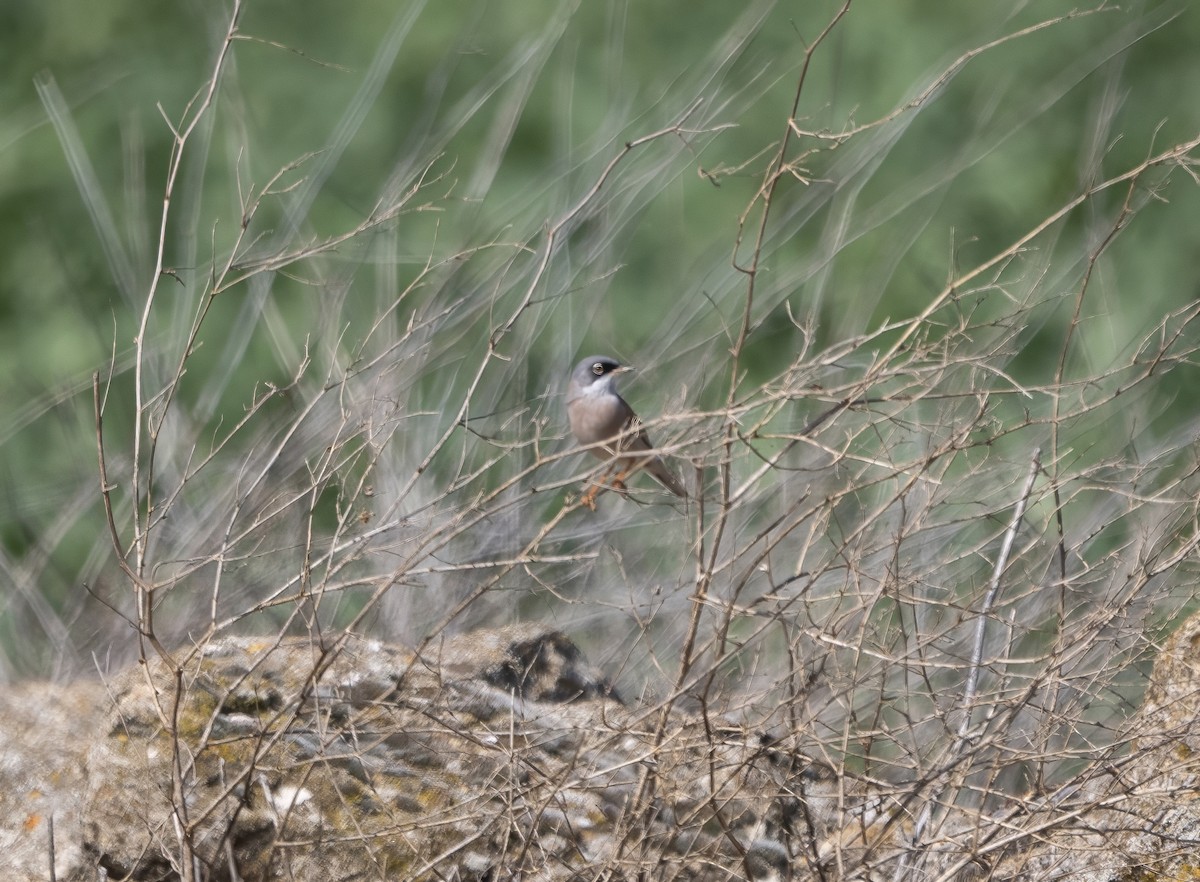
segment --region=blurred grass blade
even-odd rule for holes
[[[400,49],[425,7],[425,1],[421,0],[410,5],[397,15],[384,37],[362,83],[342,116],[334,127],[331,141],[316,159],[314,168],[298,191],[289,211],[280,242],[285,244],[305,221],[316,197],[360,128],[368,112],[375,102],[392,69]]]
[[[95,170],[91,163],[66,101],[52,75],[46,70],[35,77],[35,87],[62,146],[72,174],[102,245],[113,278],[126,301],[131,304],[136,304],[137,283],[135,270],[128,254],[120,239],[117,226]]]

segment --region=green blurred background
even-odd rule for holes
[[[165,266],[148,340],[168,371],[213,270],[239,235],[244,195],[292,163],[250,224],[241,260],[355,228],[383,196],[409,188],[424,173],[427,184],[400,219],[273,277],[268,290],[236,285],[213,303],[179,405],[210,431],[239,418],[258,383],[286,384],[307,346],[339,364],[335,341],[360,341],[429,260],[503,242],[445,272],[390,317],[398,325],[440,299],[494,295],[498,313],[512,308],[544,229],[584,196],[622,144],[685,118],[694,135],[662,139],[633,152],[568,234],[535,298],[556,302],[506,355],[521,363],[505,380],[498,410],[548,401],[573,360],[597,350],[689,378],[693,407],[723,401],[721,358],[740,319],[744,280],[730,265],[739,222],[783,133],[807,46],[837,11],[833,3],[337,3],[248,0],[211,125],[202,126],[185,161],[166,237]],[[927,0],[857,0],[813,58],[797,116],[802,129],[835,132],[882,118],[952,72],[924,103],[842,145],[808,137],[792,150],[799,170],[783,182],[773,215],[745,361],[751,386],[783,369],[805,341],[788,315],[811,321],[818,348],[919,311],[955,273],[995,254],[1094,181],[1120,172],[1200,130],[1200,11],[1183,1],[1078,9],[1072,2],[936,4]],[[228,3],[7,0],[0,9],[0,46],[7,68],[0,86],[0,535],[3,642],[9,673],[55,672],[65,646],[102,644],[104,611],[87,600],[84,584],[127,610],[98,503],[90,374],[115,368],[105,425],[112,450],[129,448],[132,345],[153,267],[173,125],[204,86],[229,17]],[[1075,357],[1099,371],[1160,316],[1196,298],[1200,204],[1195,188],[1177,187],[1101,263],[1079,332]],[[1036,248],[1075,256],[1039,264],[1063,299],[1038,313],[1010,370],[1032,384],[1053,374],[1084,255],[1103,238],[1125,193],[1116,187],[1058,227]],[[1192,417],[1195,375],[1170,381],[1146,412],[1183,424]],[[437,337],[438,367],[455,372],[487,335],[473,324]],[[955,66],[955,59],[1028,26],[1076,11],[1076,16],[1006,42]],[[426,394],[449,403],[459,386],[439,386]],[[553,405],[536,404],[561,434]],[[63,148],[78,137],[74,171]]]

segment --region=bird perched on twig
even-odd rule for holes
[[[675,495],[686,498],[687,494],[682,484],[658,455],[638,456],[639,452],[652,450],[653,446],[632,408],[615,390],[616,375],[631,370],[611,357],[591,356],[579,362],[572,372],[568,388],[567,402],[570,427],[577,441],[598,458],[613,462],[609,472],[612,486],[619,491],[624,491],[624,479],[639,469],[644,470]],[[598,485],[591,488],[581,501],[590,508],[594,508],[594,499],[602,486]]]

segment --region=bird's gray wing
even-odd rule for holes
[[[623,427],[625,438],[622,444],[622,450],[633,452],[652,449],[653,446],[641,421],[630,408]]]
[[[638,462],[637,467],[645,470],[668,490],[677,496],[686,498],[687,494],[681,482],[660,457],[652,456]],[[626,431],[630,433],[621,450],[628,452],[635,452],[654,448],[639,418],[629,409],[629,417],[626,423]]]

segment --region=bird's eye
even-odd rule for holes
[[[600,362],[597,362],[592,365],[592,371],[596,376],[600,376],[604,374],[605,370],[604,364]]]

